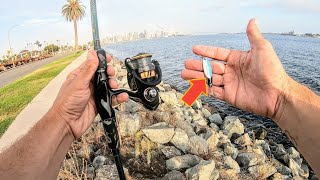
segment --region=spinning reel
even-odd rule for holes
[[[152,56],[153,55],[149,54],[142,53],[130,58],[125,59],[125,64],[127,71],[127,78],[129,86],[131,91],[123,89],[117,90],[111,90],[111,95],[117,95],[121,93],[128,93],[130,98],[131,99],[136,102],[143,104],[146,109],[152,110],[156,110],[160,104],[159,91],[156,86],[161,82],[162,77],[162,73],[159,62],[155,60],[151,60]]]

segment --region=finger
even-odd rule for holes
[[[111,54],[107,54],[107,63],[110,63],[113,58]]]
[[[223,48],[218,47],[214,47],[198,45],[193,47],[193,52],[198,55],[211,58],[218,60],[225,61],[227,61],[229,56],[231,52],[231,50]]]
[[[115,75],[115,70],[113,66],[109,65],[107,67],[107,73],[109,76],[110,77],[114,77]]]
[[[182,71],[181,75],[182,79],[187,80],[195,79],[206,78],[203,72],[190,70],[189,70],[186,69]],[[223,84],[223,76],[221,75],[213,74],[212,78],[213,84],[213,85],[218,86],[224,85]]]
[[[127,93],[123,93],[119,95],[113,97],[112,101],[112,105],[115,106],[124,102],[127,102],[129,99],[129,97]]]
[[[118,89],[119,88],[119,84],[117,83],[115,79],[109,79],[109,85],[111,89]]]
[[[225,98],[224,89],[222,87],[218,87],[214,86],[211,88],[211,90],[213,94],[212,95],[216,98],[217,98],[221,100],[225,100]]]
[[[84,63],[84,66],[80,68],[80,72],[77,78],[77,80],[81,81],[81,83],[86,83],[84,84],[89,85],[92,78],[96,71],[98,67],[99,61],[98,63],[98,58],[96,52],[92,50],[89,50],[87,59]]]
[[[185,63],[185,68],[191,70],[200,71],[204,71],[203,68],[203,62],[198,60],[186,60]],[[224,74],[225,70],[225,65],[222,63],[217,62],[213,61],[210,61],[212,68],[214,74]]]
[[[74,70],[67,76],[66,80],[66,84],[69,85],[75,78],[76,80],[76,77],[80,74],[81,70],[85,65],[86,62],[83,62],[79,67]]]
[[[263,43],[264,39],[264,38],[261,33],[256,21],[256,19],[251,19],[247,27],[247,35],[252,48],[254,48],[258,46],[262,43]]]

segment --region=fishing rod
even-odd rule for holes
[[[125,61],[125,65],[127,70],[127,78],[129,86],[131,90],[122,89],[114,90],[111,89],[108,83],[109,79],[107,72],[107,52],[101,48],[98,24],[96,0],[90,0],[93,37],[94,49],[97,53],[99,61],[99,65],[95,74],[94,80],[95,92],[95,101],[97,109],[102,121],[107,139],[109,148],[113,154],[117,168],[120,180],[126,180],[120,155],[120,144],[117,126],[117,121],[115,116],[115,112],[112,106],[112,97],[126,92],[133,101],[141,103],[146,108],[150,110],[156,110],[160,103],[159,90],[156,86],[161,83],[162,75],[160,65],[157,60],[152,60],[152,54],[141,53],[131,58],[127,58]]]

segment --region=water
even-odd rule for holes
[[[106,48],[107,51],[120,59],[124,59],[135,55],[142,52],[152,53],[156,59],[160,62],[163,72],[163,81],[177,87],[180,92],[185,92],[189,86],[189,84],[181,79],[180,74],[184,66],[185,59],[193,58],[200,59],[192,53],[192,46],[201,44],[202,45],[209,45],[228,48],[231,49],[248,50],[250,47],[246,35],[244,34],[231,35],[227,34],[221,34],[217,35],[195,36],[188,36],[169,38],[147,40],[143,40],[132,42],[121,43],[109,45]],[[266,35],[265,37],[272,43],[288,74],[299,82],[307,86],[318,94],[320,94],[320,39],[303,37],[299,37],[275,35]],[[218,100],[205,98],[205,100],[219,108],[224,113],[228,115],[234,115],[242,117],[249,120],[247,124],[249,126],[249,130],[253,130],[257,127],[262,127],[266,129],[270,132],[269,136],[276,141],[283,141],[283,138],[278,127],[270,120],[247,112],[242,111]],[[285,144],[290,142],[286,140]]]

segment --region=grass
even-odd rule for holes
[[[46,65],[30,74],[0,89],[0,137],[1,137],[17,116],[32,100],[43,88],[67,66],[78,57],[82,54],[82,52],[78,52]]]

